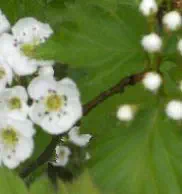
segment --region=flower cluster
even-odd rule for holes
[[[0,10],[0,165],[4,165],[11,169],[16,168],[19,164],[27,159],[33,154],[34,142],[33,138],[36,131],[35,126],[39,125],[42,129],[50,134],[61,134],[69,131],[73,126],[82,116],[82,108],[79,91],[75,83],[71,79],[67,78],[57,81],[54,75],[54,68],[53,70],[54,61],[38,60],[31,58],[27,54],[36,46],[45,42],[53,33],[53,31],[49,24],[43,23],[31,17],[21,19],[11,27],[10,23],[4,14]],[[89,140],[91,136],[77,136],[78,130],[76,129],[69,132],[70,141],[71,141],[78,145],[84,146]],[[61,153],[63,150],[67,152],[67,156],[71,154],[68,149],[60,149],[56,148],[56,153]]]
[[[146,53],[147,52],[149,59],[153,60],[154,59],[161,55],[162,50],[163,46],[163,39],[155,31],[155,26],[154,28],[155,23],[156,15],[158,11],[158,4],[156,0],[141,0],[139,7],[139,11],[148,19],[151,33],[146,35],[141,39],[141,45]],[[156,70],[159,70],[159,67],[152,67],[155,71],[146,72],[143,78],[142,83],[145,89],[155,94],[160,90],[161,86],[164,82],[160,71],[156,72]],[[162,18],[162,26],[164,30],[168,35],[173,32],[181,30],[182,24],[182,18],[180,12],[176,11],[171,11],[165,14]],[[182,100],[178,99],[173,99],[168,102],[165,108],[165,112],[167,116],[171,119],[176,120],[182,120]],[[116,115],[119,120],[124,122],[133,120],[136,113],[136,106],[127,104],[119,107]],[[182,55],[182,39],[179,39],[177,45],[177,49],[180,55]],[[182,79],[179,83],[179,89],[182,93]]]

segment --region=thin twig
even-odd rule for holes
[[[100,104],[102,103],[110,97],[116,95],[114,94],[123,93],[125,88],[125,87],[134,85],[142,80],[143,76],[144,76],[145,72],[140,72],[142,73],[135,74],[127,77],[123,79],[118,83],[112,87],[107,90],[106,90],[89,102],[83,106],[83,115],[85,116]],[[37,160],[33,162],[26,168],[20,173],[20,177],[25,178],[34,171],[40,166],[48,162],[52,155],[57,144],[58,144],[60,137],[61,136],[54,136],[53,135],[52,140],[41,155],[37,158]]]

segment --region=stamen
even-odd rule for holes
[[[17,109],[21,109],[22,106],[21,101],[18,97],[14,97],[9,100],[9,105],[11,110]]]

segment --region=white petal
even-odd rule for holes
[[[33,139],[29,138],[23,138],[25,137],[21,138],[20,138],[18,143],[16,147],[16,158],[18,158],[18,160],[23,161],[24,161],[30,157],[32,155],[34,147]]]
[[[54,74],[54,70],[52,66],[47,66],[49,67],[42,67],[40,68],[38,73],[39,73],[40,76],[53,76]]]
[[[18,167],[20,163],[17,159],[13,158],[4,157],[3,160],[4,165],[10,169],[14,169]]]
[[[30,75],[36,72],[37,68],[37,65],[34,60],[30,60],[28,57],[19,55],[15,55],[17,56],[11,56],[8,60],[8,62],[13,69],[16,74],[20,76],[23,76]]]
[[[17,110],[12,110],[7,113],[9,117],[13,119],[24,120],[27,118],[29,112],[29,108],[27,104],[26,103],[22,103],[22,108],[20,110],[16,109]]]
[[[30,17],[26,17],[21,19],[13,26],[12,31],[14,35],[18,40],[21,43],[31,43],[35,41],[42,42],[46,41],[45,40],[45,38],[48,38],[53,32],[53,31],[49,25],[47,24],[42,23],[38,21],[34,18]]]
[[[4,90],[6,87],[6,81],[2,80],[0,82],[0,92],[4,91]]]
[[[13,95],[20,98],[22,101],[27,102],[28,98],[27,92],[25,88],[22,86],[17,86],[19,85],[16,86],[12,88],[13,92]]]
[[[5,15],[2,13],[2,10],[0,10],[0,34],[4,33],[9,31],[11,27],[9,22]]]
[[[35,99],[39,99],[41,97],[45,96],[48,92],[50,90],[56,90],[56,83],[55,79],[51,76],[41,76],[37,77],[33,79],[28,87],[28,92],[31,98]]]
[[[44,116],[45,110],[46,112],[44,104],[42,102],[36,103],[35,101],[31,107],[30,107],[29,111],[29,115],[32,121],[39,125]]]
[[[73,81],[69,78],[66,78],[62,79],[63,80],[57,82],[58,84],[58,90],[61,94],[65,94],[67,96],[74,97],[72,98],[80,96],[79,90],[78,89],[74,81]]]
[[[92,136],[89,134],[84,134],[80,135],[79,132],[79,127],[75,127],[71,129],[68,134],[69,136],[69,140],[78,146],[86,146],[89,142]]]
[[[0,57],[0,68],[2,68],[5,72],[5,78],[4,76],[1,80],[3,79],[5,81],[10,85],[12,82],[13,78],[13,74],[12,70],[9,66],[6,60],[1,56]]]
[[[12,148],[6,148],[4,151],[3,157],[2,160],[5,166],[11,169],[14,169],[18,167],[20,163],[20,161],[16,158],[15,153],[14,153]]]
[[[28,119],[24,120],[20,120],[10,119],[9,117],[8,121],[7,121],[9,125],[14,127],[17,131],[18,132],[24,136],[25,137],[31,137],[35,134],[35,130],[33,126],[33,123],[29,120]]]
[[[56,117],[51,118],[54,119],[50,121],[50,116],[48,115],[46,115],[42,120],[40,124],[44,131],[45,131],[50,134],[60,134],[65,132],[66,131],[68,130],[64,128],[64,129],[59,126],[58,121],[59,121],[58,118],[59,120],[58,116],[56,120]]]

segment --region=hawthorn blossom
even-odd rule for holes
[[[12,84],[13,76],[14,76],[12,70],[9,66],[3,59],[0,55],[0,92],[4,89],[6,89],[4,88],[8,85],[11,85]]]
[[[29,108],[27,104],[28,98],[27,92],[26,91],[24,87],[20,86],[16,86],[12,88],[7,88],[0,92],[0,115],[1,113],[15,119],[19,119],[21,120],[26,119],[28,114]]]
[[[17,120],[6,117],[1,116],[0,123],[0,166],[4,165],[9,168],[13,169],[19,166],[19,164],[23,162],[31,156],[33,151],[34,145],[33,140],[33,136],[35,133],[32,122],[28,120]]]
[[[33,73],[37,70],[37,67],[36,60],[32,60],[27,57],[22,53],[20,48],[17,44],[13,36],[9,34],[5,33],[4,34],[0,36],[0,50],[1,56],[6,63],[11,67],[16,74],[21,76],[24,75],[29,75]]]
[[[12,31],[15,38],[16,44],[19,45],[19,46],[25,54],[26,55],[28,56],[32,54],[32,50],[38,45],[45,42],[53,33],[53,31],[49,24],[46,24],[39,21],[32,17],[26,17],[17,21],[17,23],[13,26]],[[35,64],[39,67],[50,66],[54,65],[55,62],[52,60],[38,60],[32,59],[31,62]]]
[[[39,21],[32,17],[24,17],[26,18],[19,19],[16,23],[12,28],[12,32],[14,36],[19,44],[23,44],[28,43],[33,44],[31,43],[37,44],[45,42],[45,40],[49,38],[53,33],[53,31],[49,24],[46,24]]]
[[[80,135],[79,132],[79,127],[74,127],[69,131],[68,135],[69,137],[69,141],[70,141],[74,144],[78,146],[83,147],[87,145],[92,137],[90,134],[84,134]]]
[[[51,76],[38,76],[32,80],[28,88],[28,92],[30,96],[34,101],[29,114],[32,121],[39,125],[47,132],[51,134],[59,134],[63,133],[67,131],[81,118],[82,114],[82,106],[80,100],[80,95],[77,87],[75,83],[71,79],[67,78],[57,81]]]

